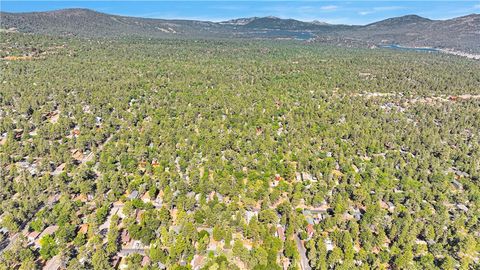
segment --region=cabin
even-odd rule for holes
[[[138,198],[139,194],[140,193],[136,190],[134,190],[126,197],[131,200],[136,199]]]
[[[143,194],[141,198],[141,199],[144,203],[148,203],[152,201],[151,200],[150,197],[149,192],[147,192]]]
[[[43,268],[43,270],[56,270],[61,269],[64,263],[63,262],[60,255],[56,255],[56,256],[47,261],[47,262]]]
[[[276,235],[282,242],[285,241],[285,228],[284,230],[283,226],[279,225],[277,226]]]
[[[126,246],[130,241],[131,239],[129,233],[125,228],[123,231],[122,229],[121,238],[121,242],[122,246]]]
[[[311,239],[313,236],[315,232],[315,230],[312,224],[308,224],[306,228],[306,232],[309,239]]]
[[[352,214],[353,216],[356,220],[360,220],[362,216],[362,214],[360,210],[361,209],[355,208],[352,210]]]
[[[27,236],[27,240],[31,243],[33,242],[37,239],[40,234],[40,232],[34,231],[32,232],[30,232]]]
[[[85,224],[80,225],[79,230],[78,232],[82,234],[86,234],[88,231],[89,226],[86,222]]]
[[[72,158],[76,160],[76,161],[80,161],[83,160],[84,156],[83,152],[81,150],[77,149],[73,149],[71,152],[72,156]]]
[[[276,174],[273,180],[273,181],[270,182],[270,186],[273,187],[277,187],[283,179],[279,174]]]
[[[53,225],[44,229],[40,234],[35,241],[35,247],[40,247],[40,241],[43,237],[47,235],[51,235],[55,233],[58,230],[59,226]]]
[[[150,265],[150,258],[148,256],[144,256],[142,260],[141,265],[142,267],[146,267],[146,266]]]
[[[195,254],[190,264],[192,270],[200,270],[202,268],[206,261],[205,256]]]
[[[45,116],[48,120],[50,123],[54,124],[58,122],[60,115],[60,111],[56,110],[51,112],[50,112],[45,115]]]
[[[95,119],[95,121],[96,127],[100,127],[102,125],[103,121],[102,117],[100,117],[96,116]]]
[[[118,269],[121,261],[121,257],[117,256],[114,256],[112,259],[112,264],[111,264],[114,269]]]
[[[459,204],[461,203],[457,204],[456,207],[460,210],[465,211],[463,212],[468,212],[469,208],[468,210],[468,207],[463,204]]]
[[[333,249],[333,244],[331,240],[331,239],[328,238],[324,240],[324,241],[326,248],[327,251],[332,251]]]
[[[37,175],[38,172],[37,168],[37,164],[33,163],[30,163],[26,161],[21,161],[16,163],[19,168],[21,168],[26,171],[30,173],[30,175],[34,176]],[[26,160],[29,157],[25,157]]]
[[[0,145],[4,145],[6,143],[7,139],[8,132],[7,134],[6,132],[0,135]]]
[[[452,183],[456,189],[460,190],[463,189],[463,185],[455,179],[452,181]]]

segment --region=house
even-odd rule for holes
[[[32,164],[26,161],[22,161],[17,163],[17,165],[21,168],[22,168],[27,171],[33,176],[37,174],[38,173],[37,169],[37,165],[36,164]]]
[[[43,270],[56,270],[61,269],[63,263],[60,255],[56,255],[56,256],[52,258],[48,261],[47,262],[43,268]]]
[[[450,173],[454,173],[457,180],[458,179],[459,179],[463,177],[469,177],[469,174],[467,173],[462,171],[455,167],[452,167],[450,168],[445,172]]]
[[[315,230],[312,224],[308,224],[306,228],[306,230],[308,238],[312,238],[315,232]]]
[[[288,258],[284,257],[283,256],[282,262],[283,270],[287,270],[289,269],[290,261]]]
[[[353,212],[353,216],[356,220],[360,220],[362,216],[362,214],[360,210],[361,209],[355,208],[354,208],[352,212]]]
[[[145,203],[147,203],[151,201],[150,198],[149,192],[146,192],[141,198],[141,200]]]
[[[136,221],[140,223],[140,222],[142,218],[143,213],[144,215],[145,210],[136,209]]]
[[[157,265],[160,270],[166,269],[166,267],[163,263],[159,262],[158,261]]]
[[[130,241],[131,239],[129,233],[125,228],[123,231],[122,229],[121,238],[121,244],[123,245],[127,245]]]
[[[313,181],[313,176],[311,174],[304,172],[302,172],[302,180],[305,181]]]
[[[101,126],[103,121],[102,117],[100,117],[96,116],[95,119],[95,123],[97,127],[100,127]]]
[[[85,224],[80,225],[79,230],[78,232],[84,234],[86,234],[88,231],[89,226],[86,222]]]
[[[170,226],[170,229],[176,233],[177,234],[179,234],[181,230],[181,226],[177,225],[173,225],[175,226]]]
[[[314,224],[314,220],[312,216],[308,216],[307,218],[306,216],[306,220],[309,225],[313,225]]]
[[[27,236],[28,241],[31,242],[35,241],[38,237],[40,234],[39,232],[33,231],[34,232],[30,232]]]
[[[465,212],[468,212],[469,208],[468,210],[468,207],[463,204],[457,204],[457,206],[456,204],[457,208]]]
[[[73,198],[74,201],[79,201],[85,203],[89,200],[88,199],[86,195],[84,194],[80,194]]]
[[[39,235],[35,241],[35,245],[36,247],[40,247],[40,241],[43,237],[47,235],[51,235],[55,233],[58,230],[59,226],[53,225],[54,226],[50,226],[44,229],[40,235]]]
[[[7,134],[6,132],[0,135],[0,145],[4,145],[6,143],[7,139],[8,132]]]
[[[56,110],[55,111],[49,112],[46,116],[46,117],[50,123],[54,124],[58,122],[60,115],[60,111]]]
[[[80,134],[80,130],[78,126],[75,126],[71,133],[72,137],[78,137]]]
[[[114,269],[118,269],[121,261],[121,257],[117,256],[114,256],[112,259],[112,264],[111,264]]]
[[[126,257],[122,257],[119,264],[118,269],[122,270],[127,269],[128,269],[128,266]]]
[[[53,177],[54,176],[61,174],[67,165],[66,163],[61,163],[63,164],[58,165],[57,169],[56,167],[55,169],[52,173]]]
[[[387,202],[388,208],[389,211],[392,212],[394,211],[395,207],[395,205],[391,202]]]
[[[143,267],[150,265],[150,260],[148,256],[144,256],[142,260],[141,265]]]
[[[154,167],[154,168],[159,166],[160,165],[157,159],[153,159],[151,162],[152,167]]]
[[[71,149],[72,159],[73,157],[76,161],[80,161],[83,160],[84,157],[83,152],[78,149],[73,149],[72,151]]]
[[[270,184],[271,187],[275,187],[279,185],[279,184],[282,179],[280,176],[281,175],[276,174],[274,179]]]
[[[333,244],[331,240],[331,239],[328,238],[324,240],[325,246],[326,246],[326,250],[329,251],[333,250]]]
[[[57,202],[58,202],[60,198],[60,194],[56,193],[56,194],[49,196],[47,200],[47,204],[50,206],[51,206]]]
[[[120,208],[124,206],[124,202],[123,202],[119,200],[115,201],[113,204],[113,208]]]
[[[224,202],[224,196],[221,194],[217,192],[216,195],[218,199],[219,202]]]
[[[454,179],[452,182],[452,184],[453,184],[455,188],[460,190],[463,189],[463,185],[461,183]]]
[[[126,197],[131,200],[136,199],[138,198],[139,194],[140,193],[136,190],[134,190]]]
[[[295,178],[297,182],[298,182],[302,181],[302,177],[300,173],[296,172],[295,174]]]
[[[200,270],[202,268],[206,261],[204,256],[200,255],[194,255],[194,256],[190,264],[192,268],[192,270]]]
[[[284,230],[283,226],[279,225],[277,226],[276,235],[282,242],[285,241],[285,228]]]
[[[217,246],[218,242],[213,240],[212,238],[211,241],[210,241],[206,250],[209,252],[213,252],[215,255],[217,252]]]

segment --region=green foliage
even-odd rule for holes
[[[477,238],[480,191],[478,186],[480,147],[475,131],[480,128],[478,102],[480,83],[479,63],[445,55],[340,48],[287,41],[267,41],[104,39],[61,38],[1,32],[1,52],[18,54],[41,50],[32,61],[1,60],[0,135],[7,134],[0,147],[0,212],[2,223],[10,232],[0,236],[0,242],[25,229],[41,232],[48,225],[59,225],[56,233],[41,240],[40,257],[47,259],[61,253],[70,269],[80,269],[79,258],[89,258],[85,264],[99,269],[121,249],[121,231],[146,246],[152,262],[161,262],[173,269],[183,260],[188,263],[197,255],[205,256],[205,265],[214,269],[234,269],[238,263],[249,269],[278,269],[280,261],[289,260],[291,269],[297,269],[302,256],[293,237],[305,239],[306,255],[314,269],[384,269],[388,267],[399,269],[474,268],[479,242]],[[18,267],[28,268],[40,255],[29,251],[27,241],[19,239],[2,254],[0,263],[8,269]],[[310,240],[306,233],[307,220],[314,223],[315,234]],[[139,258],[135,255],[128,259],[133,268],[141,268]],[[117,210],[120,217],[112,216],[109,227],[105,228],[109,212]],[[38,174],[32,175],[26,168],[34,163]],[[89,224],[86,234],[79,232],[80,224]],[[326,242],[332,240],[333,250],[327,252]],[[127,198],[134,190],[138,191],[138,198]],[[150,203],[142,196],[148,192]],[[279,239],[282,230],[286,241]]]
[[[58,254],[58,247],[53,237],[49,235],[46,235],[40,239],[40,250],[39,252],[41,256],[44,260],[47,260],[53,257]]]

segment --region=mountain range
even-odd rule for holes
[[[480,15],[476,14],[445,20],[433,20],[414,15],[391,18],[366,25],[339,25],[329,24],[317,21],[307,22],[291,19],[285,19],[274,17],[262,17],[242,18],[221,22],[198,21],[192,20],[172,20],[129,17],[102,13],[87,9],[64,9],[44,12],[14,13],[0,12],[0,26],[3,30],[53,35],[88,37],[114,37],[181,38],[224,38],[303,39],[312,42],[327,43],[348,46],[372,46],[384,44],[397,44],[405,46],[447,48],[465,52],[480,53]]]

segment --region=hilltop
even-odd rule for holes
[[[326,42],[351,46],[369,46],[381,44],[399,44],[407,46],[426,46],[442,48],[448,48],[468,52],[480,52],[480,15],[476,14],[445,20],[433,20],[415,15],[409,15],[387,19],[362,26],[354,25],[333,25],[318,21],[306,22],[293,19],[286,19],[275,17],[257,17],[233,19],[228,21],[218,22],[187,20],[171,20],[131,17],[107,14],[87,9],[64,9],[55,11],[23,13],[11,13],[1,12],[1,29],[14,29],[19,32],[88,37],[125,37],[132,36],[137,37],[164,38],[168,37],[181,38],[298,38],[298,32],[304,32],[309,34],[299,39],[314,39],[318,42]]]

